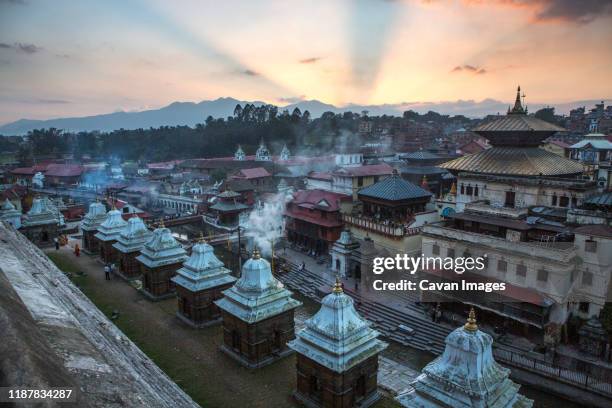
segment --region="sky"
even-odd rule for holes
[[[283,105],[310,98],[340,106],[352,103],[367,104],[498,100],[512,102],[518,83],[526,94],[526,102],[551,104],[590,99],[605,99],[612,96],[612,0],[280,0],[276,1],[140,0],[0,0],[0,124],[23,118],[40,119],[159,108],[175,101],[195,101],[228,97]]]

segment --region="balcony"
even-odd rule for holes
[[[397,224],[386,224],[373,220],[369,218],[354,216],[346,214],[342,214],[342,221],[347,224],[355,227],[361,229],[393,238],[398,239],[409,236],[418,235],[420,232],[422,227],[417,227],[411,228],[405,225]]]
[[[421,231],[423,235],[446,240],[452,240],[488,247],[500,251],[507,251],[516,253],[520,255],[538,258],[543,258],[549,261],[567,263],[576,256],[576,246],[571,242],[523,242],[509,241],[503,238],[485,234],[465,231],[447,227],[437,223],[424,225]]]
[[[465,210],[468,211],[481,213],[485,214],[490,215],[500,216],[509,218],[516,219],[520,218],[528,214],[528,208],[513,208],[509,207],[495,206],[491,205],[486,202],[481,200],[481,201],[472,202],[465,205]]]

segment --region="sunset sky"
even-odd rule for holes
[[[301,99],[315,99],[338,105],[350,103],[370,104],[494,99],[510,102],[517,83],[527,92],[527,101],[552,104],[585,99],[604,99],[612,97],[612,0],[463,0],[416,0],[202,1],[122,0],[88,1],[0,0],[0,124],[22,118],[44,118],[105,113],[120,110],[140,110],[159,107],[175,101],[194,101],[229,96],[245,100],[260,100],[281,105]]]

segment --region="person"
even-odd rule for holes
[[[107,262],[104,267],[105,277],[106,280],[110,280],[110,266]]]
[[[59,250],[60,246],[58,237],[55,237],[54,239],[55,249],[58,250]]]
[[[75,255],[78,257],[80,256],[80,248],[78,244],[76,244],[74,250]]]
[[[115,264],[113,263],[111,263],[110,266],[110,270],[111,276],[115,277],[114,276],[116,268]]]

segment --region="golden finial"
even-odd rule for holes
[[[256,247],[254,247],[252,255],[253,260],[254,259],[260,259],[261,257],[261,255],[258,248]]]
[[[332,292],[338,294],[343,293],[343,290],[342,285],[338,277],[337,276],[335,282]]]
[[[456,183],[454,181],[451,186],[450,193],[452,195],[456,195],[457,191]]]
[[[476,323],[476,319],[475,312],[473,307],[471,307],[468,317],[467,322],[464,326],[464,329],[468,331],[477,331],[478,327]]]

